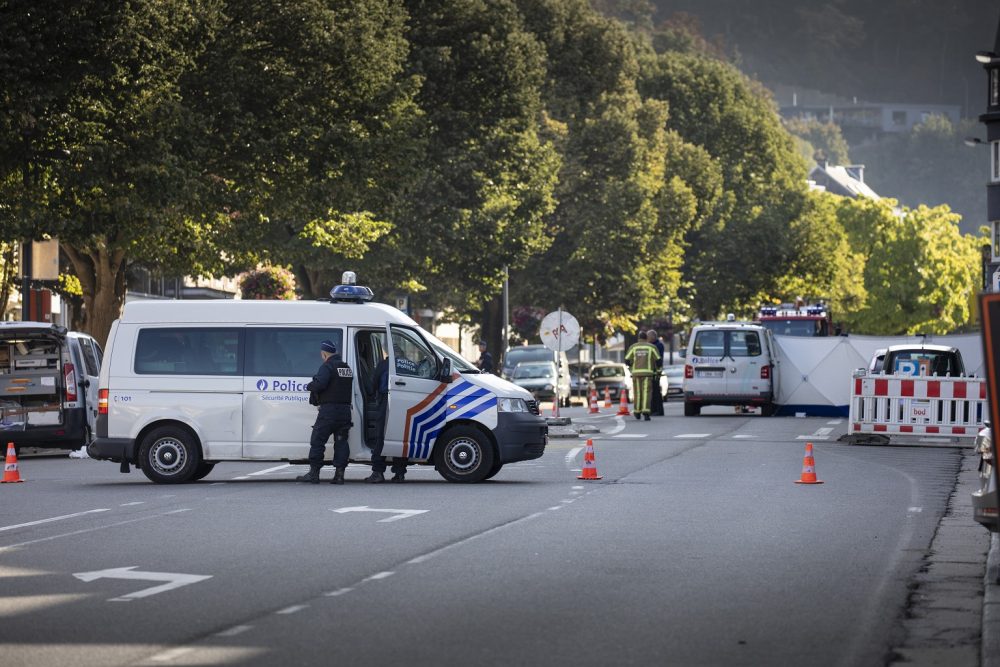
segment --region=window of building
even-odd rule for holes
[[[990,106],[1000,106],[1000,68],[994,68],[990,70],[990,88],[989,92]]]
[[[343,358],[343,333],[341,329],[273,327],[262,328],[252,327],[247,329],[245,375],[257,376],[310,377],[316,373],[321,363],[320,344],[326,339],[334,343]]]
[[[905,111],[892,111],[892,124],[898,127],[902,127],[906,125],[907,115]]]
[[[1000,141],[990,141],[991,165],[991,181],[996,182],[1000,181]]]
[[[240,345],[241,331],[237,328],[152,328],[140,330],[136,347],[135,372],[141,374],[172,375],[239,375]]]

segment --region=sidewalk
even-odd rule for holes
[[[1000,550],[996,536],[992,540],[989,531],[972,519],[971,492],[978,487],[978,455],[969,447],[965,448],[956,486],[932,541],[923,566],[910,583],[911,592],[906,617],[903,622],[905,637],[887,661],[888,665],[968,667],[1000,667],[1000,588],[997,584],[997,567],[1000,562]]]

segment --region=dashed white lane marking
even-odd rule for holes
[[[25,527],[33,526],[77,517],[95,513],[110,511],[110,508],[102,508],[53,517],[4,527],[0,527],[0,531],[5,531]]]
[[[302,604],[298,605],[294,605],[275,612],[276,614],[283,615],[293,614],[308,608],[308,605]]]
[[[648,434],[618,434],[613,436],[613,438],[620,439],[635,439],[644,438],[648,437]]]
[[[151,661],[160,662],[169,662],[190,652],[194,651],[194,647],[176,647],[178,648],[171,649],[158,654],[150,658]]]
[[[466,538],[413,558],[405,562],[408,564],[417,564],[425,562],[440,554],[486,536],[505,529],[534,519],[544,515],[543,511],[534,513],[470,536]]]
[[[145,501],[134,501],[136,502],[132,502],[120,504],[121,507],[133,506],[138,505],[145,504]]]
[[[810,435],[800,435],[795,438],[798,440],[825,440],[829,439],[829,435],[833,429],[831,428],[820,428]]]
[[[565,460],[567,465],[571,465],[577,455],[581,451],[585,448],[582,447],[575,447],[570,449],[565,456]]]
[[[735,439],[751,439],[759,437],[757,435],[747,434],[737,434],[732,437]]]
[[[173,510],[163,513],[168,515],[171,514],[176,514],[185,512],[192,511],[192,508],[183,508],[179,509]]]
[[[563,506],[561,505],[559,506],[553,506],[548,508],[549,511],[554,511],[562,509]]]
[[[369,576],[362,580],[362,583],[372,581],[383,579],[391,576],[396,573],[393,571],[384,571]]]
[[[354,590],[354,587],[346,587],[324,594],[329,597],[335,597],[343,595],[350,592]]]
[[[922,507],[909,507],[907,511],[910,513],[918,513],[922,512]]]
[[[574,490],[581,490],[585,488],[585,487],[581,485],[576,485],[578,486],[572,486],[571,488]]]
[[[675,440],[676,439],[691,439],[706,438],[711,436],[711,433],[690,433],[688,434],[680,434],[673,436]]]
[[[249,473],[248,477],[265,475],[276,471],[285,469],[291,467],[291,464],[285,464],[281,465],[258,471],[251,473]]]
[[[236,636],[252,629],[253,626],[247,625],[238,625],[223,631],[219,632],[214,636],[223,637],[231,637]]]
[[[843,420],[839,419],[835,419],[827,422],[825,422],[829,425],[837,425],[841,424]]]

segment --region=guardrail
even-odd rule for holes
[[[889,435],[940,435],[954,437],[975,437],[987,416],[985,379],[972,377],[921,377],[893,375],[866,375],[853,377],[849,414],[848,437],[853,439],[864,434]]]

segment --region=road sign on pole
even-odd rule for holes
[[[561,309],[550,313],[543,318],[540,327],[540,338],[545,346],[554,351],[566,351],[578,344],[580,331],[579,323],[571,314]]]

